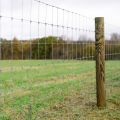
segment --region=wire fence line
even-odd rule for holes
[[[105,23],[105,45],[106,51],[105,49],[106,65],[105,64],[106,68],[105,74],[106,76],[106,90],[107,92],[106,97],[108,101],[113,101],[111,102],[119,103],[119,101],[117,92],[115,92],[115,88],[117,90],[119,87],[120,76],[119,73],[120,68],[118,64],[118,67],[113,65],[115,65],[115,63],[116,63],[120,64],[119,62],[120,58],[120,39],[119,26],[117,26],[107,23]],[[108,61],[112,64],[109,67],[108,65]],[[114,98],[113,100],[113,96],[115,97],[116,96],[115,100]],[[112,63],[110,62],[114,61],[114,63]],[[109,82],[110,81],[112,82]],[[119,107],[119,104],[118,105]]]
[[[61,59],[67,58],[71,59],[72,58],[76,59],[85,58],[93,58],[94,54],[94,19],[72,12],[48,4],[40,1],[32,1],[31,0],[29,10],[30,11],[28,19],[27,19],[23,16],[25,16],[23,12],[24,8],[24,2],[22,2],[19,14],[21,15],[16,17],[17,12],[13,14],[12,1],[11,4],[11,11],[9,15],[6,15],[5,12],[1,13],[1,37],[3,40],[6,39],[5,43],[1,45],[1,50],[4,51],[4,46],[8,46],[8,48],[11,44],[11,49],[10,54],[8,53],[6,58],[4,53],[3,58],[4,59],[8,59],[12,57],[11,59],[30,59],[28,58],[34,59],[38,58],[39,59],[44,59],[46,58],[53,59],[58,57],[54,54],[62,53],[60,57],[59,55],[58,59],[63,58]],[[19,50],[17,56],[13,55],[15,50],[14,51],[14,46],[17,46]],[[28,50],[24,50],[26,43],[27,45],[26,41],[28,42],[29,40],[28,46]],[[43,48],[45,52],[44,51],[42,55],[40,55],[40,49]],[[60,47],[57,51],[57,53],[53,51],[56,51],[56,44]],[[107,47],[109,43],[114,44],[110,41],[106,42],[106,47]],[[32,16],[32,11],[36,12],[36,15]],[[33,9],[32,5],[37,6],[35,10]],[[50,36],[54,38],[49,38],[52,40],[48,40],[47,37]],[[40,12],[40,11],[45,11],[42,16]],[[64,48],[68,48],[66,54],[65,52]],[[109,53],[108,52],[106,48],[106,53],[107,57]],[[36,38],[42,38],[42,36],[44,40],[40,40]],[[49,55],[47,57],[47,54],[48,50],[50,51]],[[75,57],[72,53],[76,52],[76,56]],[[72,48],[71,52],[67,52],[70,50],[68,50]],[[39,2],[35,5],[34,4],[34,2]],[[108,34],[108,35],[110,39],[111,34]],[[80,46],[85,46],[86,45],[87,46],[83,48]],[[50,45],[49,49],[46,48]],[[25,40],[24,39],[26,38],[25,37],[29,39]],[[18,35],[19,39],[16,38]],[[34,50],[36,47],[37,51]],[[1,51],[1,57],[2,55],[3,51],[2,53]],[[36,18],[33,16],[37,16]],[[19,41],[18,43],[15,41]],[[50,6],[50,9],[46,9],[49,8]],[[114,30],[113,26],[112,29]],[[86,55],[83,54],[86,53]],[[5,25],[7,26],[2,26]],[[79,49],[76,48],[78,47]],[[26,53],[25,55],[23,54]]]
[[[80,109],[81,113],[77,113],[78,115],[77,117],[83,119],[88,119],[82,110],[86,110],[86,106],[94,106],[94,102],[96,101],[95,68],[95,19],[52,5],[36,0],[9,0],[7,4],[4,0],[0,0],[0,67],[0,95],[1,109],[0,119],[19,119],[17,120],[28,119],[30,120],[35,119],[75,119],[76,112],[74,112],[73,107],[77,107],[74,105],[80,105]],[[107,98],[111,100],[110,96],[114,94],[114,85],[111,84],[111,81],[115,80],[120,78],[119,74],[120,46],[120,40],[119,29],[109,24],[105,23],[105,49],[106,68],[107,90]],[[119,63],[117,64],[114,67],[114,63]],[[76,98],[74,100],[72,96]],[[69,99],[71,99],[71,103]],[[89,113],[89,109],[87,112]]]
[[[5,42],[6,46],[7,46],[11,45],[12,47],[9,55],[5,55],[9,57],[7,58],[2,57],[4,58],[2,59],[7,59],[11,57],[13,57],[10,59],[37,59],[35,58],[42,59],[61,59],[59,58],[64,59],[64,57],[69,59],[86,58],[93,56],[93,52],[86,54],[86,56],[82,55],[80,57],[80,51],[82,52],[81,54],[84,54],[85,49],[81,47],[82,50],[79,50],[76,48],[78,47],[86,45],[86,48],[92,49],[93,46],[94,48],[94,20],[85,16],[80,15],[80,14],[65,10],[48,4],[40,1],[30,1],[29,4],[29,10],[30,12],[28,16],[29,19],[26,19],[23,12],[24,8],[24,2],[21,2],[22,6],[21,6],[19,14],[23,14],[21,15],[16,17],[17,12],[13,14],[14,10],[11,4],[10,10],[11,9],[10,15],[1,15],[1,20],[2,24],[6,19],[6,24],[10,24],[9,25],[2,27],[4,28],[1,32],[4,39],[4,35],[9,35],[6,37],[10,40]],[[17,55],[19,54],[19,56],[14,57],[14,46],[18,46],[18,50],[19,48],[20,50]],[[29,41],[28,46],[28,50],[24,50],[24,48],[28,41]],[[40,49],[45,52],[42,52],[40,56]],[[10,32],[6,29],[11,28]],[[18,36],[19,36],[19,39],[14,38]],[[26,51],[27,52],[25,56],[23,55]],[[24,38],[28,38],[27,41],[23,39],[26,39]],[[43,38],[41,39],[34,39],[36,38]],[[20,43],[15,42],[18,40]],[[86,39],[86,41],[85,41],[81,39]],[[21,37],[22,39],[21,41],[20,39]],[[93,51],[94,53],[94,50],[90,50]],[[48,37],[51,36],[51,38]],[[75,53],[75,55],[72,54]]]

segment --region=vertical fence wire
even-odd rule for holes
[[[106,38],[105,45],[106,49],[105,53],[106,63],[106,80],[107,96],[107,100],[113,104],[119,104],[119,94],[116,92],[119,91],[119,86],[120,88],[119,84],[120,76],[119,72],[120,68],[119,66],[120,62],[119,59],[120,61],[120,36],[119,27],[111,24],[105,23],[105,34]],[[115,108],[116,110],[118,109],[116,108]]]
[[[6,67],[10,68],[9,74],[10,74],[9,78],[6,78],[7,80],[11,79],[11,83],[13,83],[13,91],[11,91],[10,95],[16,94],[10,103],[14,105],[13,103],[18,104],[14,108],[16,112],[20,105],[24,108],[25,114],[29,115],[27,119],[32,119],[31,115],[34,108],[38,110],[35,110],[39,113],[39,108],[42,106],[46,106],[47,99],[52,99],[53,95],[57,101],[61,97],[60,95],[57,99],[57,95],[65,94],[65,96],[69,96],[71,92],[71,95],[76,93],[74,90],[77,86],[76,82],[74,84],[73,79],[75,81],[79,80],[78,86],[80,84],[81,88],[86,90],[81,91],[81,95],[87,99],[91,100],[92,96],[87,89],[88,86],[91,88],[91,84],[93,84],[92,78],[88,79],[89,82],[85,81],[90,74],[91,76],[90,70],[94,71],[94,65],[91,67],[92,62],[87,60],[94,60],[94,26],[88,28],[92,21],[94,24],[94,20],[85,16],[54,6],[48,4],[40,1],[36,1],[30,0],[29,5],[26,9],[25,6],[25,1],[21,0],[21,8],[17,8],[21,10],[21,17],[16,17],[14,8],[13,1],[11,1],[11,14],[7,16],[6,14],[1,15],[1,17],[7,20],[10,19],[9,24],[11,24],[10,29],[10,37],[3,36],[7,39],[7,44],[5,46],[7,50],[10,43],[10,50],[11,58],[7,58],[8,52],[6,56],[4,51],[1,52],[3,56],[2,60],[9,60],[9,65]],[[66,92],[64,94],[62,91],[62,87],[60,83],[65,83]],[[14,119],[19,115],[7,114]],[[59,85],[56,90],[51,84],[53,82],[55,86]],[[21,27],[21,31],[19,31],[19,25],[14,24],[17,22]],[[42,98],[41,94],[47,96]],[[54,91],[51,90],[50,87],[54,88]],[[33,11],[36,7],[38,10]],[[17,0],[15,4],[19,4]],[[7,27],[3,23],[3,27]],[[90,53],[90,45],[92,50]],[[44,92],[46,91],[51,93],[51,94]],[[47,91],[48,88],[52,91]],[[21,100],[17,100],[16,97],[20,99]],[[26,112],[26,105],[28,110]],[[86,104],[85,100],[82,101]],[[51,14],[49,10],[49,9],[51,9]],[[20,35],[18,33],[22,34],[20,38]],[[37,59],[39,61],[33,61]],[[84,72],[88,72],[85,75]],[[71,107],[69,104],[67,107]],[[35,18],[37,14],[37,19]],[[85,87],[86,84],[89,85]],[[52,16],[52,18],[48,17]],[[92,77],[94,78],[94,74]],[[71,85],[75,84],[75,86]],[[55,90],[57,91],[55,94]]]
[[[4,88],[6,94],[7,92],[7,98],[11,100],[3,112],[7,117],[9,116],[14,119],[18,116],[21,117],[30,119],[35,118],[39,119],[42,118],[56,117],[56,113],[60,118],[62,113],[58,112],[57,109],[61,109],[61,105],[65,113],[64,106],[67,107],[67,111],[73,109],[75,104],[80,100],[80,111],[79,115],[82,114],[85,120],[84,110],[85,106],[95,101],[95,55],[95,40],[94,19],[65,9],[36,0],[29,0],[25,1],[21,0],[21,5],[17,10],[14,4],[18,5],[20,1],[16,0],[15,3],[11,2],[10,14],[0,12],[0,52],[1,64],[3,64],[1,70],[1,79],[5,80],[7,81],[1,84],[7,84],[7,88],[8,89]],[[110,35],[119,29],[112,28],[109,34],[110,29],[106,26],[107,29],[105,33],[106,37],[106,43],[105,41],[106,51],[105,55],[106,59],[106,76],[108,89],[110,88],[109,92],[109,96],[114,94],[114,91],[110,91],[114,89],[114,85],[110,84],[111,83],[110,79],[113,80],[119,79],[119,65],[114,66],[114,61],[119,64],[120,55],[119,46],[120,45],[118,36],[116,34]],[[63,119],[68,116],[71,120],[75,113],[74,112],[70,113],[69,112],[60,119]],[[21,105],[24,112],[25,113],[20,116],[18,109]],[[7,113],[8,107],[11,111],[11,113]],[[8,21],[4,24],[3,20]],[[27,7],[26,8],[26,3],[29,3]],[[21,17],[19,16],[19,12],[21,13]],[[6,24],[10,24],[7,28]],[[7,36],[7,33],[12,34]],[[26,114],[30,116],[28,118]],[[50,110],[47,108],[51,107]],[[11,103],[12,107],[9,105]]]

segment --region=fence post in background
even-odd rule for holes
[[[95,40],[96,50],[96,82],[97,98],[97,106],[100,107],[105,107],[106,105],[106,98],[105,83],[105,47],[104,32],[104,18],[102,17],[96,17],[95,20],[95,36],[96,42]]]

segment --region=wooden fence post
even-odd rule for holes
[[[96,82],[97,98],[97,106],[100,107],[105,107],[106,105],[106,98],[105,83],[105,47],[104,32],[104,18],[102,17],[96,17],[95,20],[95,36],[96,42],[95,40],[96,50]]]

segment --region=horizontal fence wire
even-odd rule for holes
[[[105,47],[106,51],[105,49],[106,66],[106,97],[109,105],[110,104],[117,106],[114,108],[117,114],[118,109],[119,111],[119,106],[120,102],[119,97],[120,94],[118,93],[120,86],[120,71],[119,73],[120,69],[120,34],[119,29],[120,27],[116,26],[111,24],[105,23]],[[120,117],[118,114],[117,116],[111,115],[111,116],[112,119],[116,119]]]
[[[50,119],[54,118],[63,119],[70,119],[74,118],[76,113],[69,111],[68,114],[65,114],[65,109],[74,109],[72,103],[76,104],[79,97],[84,98],[81,102],[81,110],[87,104],[87,100],[91,101],[95,101],[95,95],[92,94],[95,89],[95,69],[94,62],[95,46],[95,40],[94,36],[95,32],[94,27],[94,18],[90,18],[68,10],[64,9],[45,3],[41,1],[33,0],[11,0],[7,1],[9,5],[6,9],[6,3],[2,0],[1,0],[0,9],[1,7],[0,18],[0,37],[1,41],[0,48],[0,54],[1,58],[0,65],[1,74],[0,77],[2,89],[1,96],[1,111],[0,119],[6,118],[7,119],[9,118],[13,120],[18,119],[24,120],[25,119]],[[77,98],[75,102],[73,98],[73,102],[68,104],[67,95],[69,100],[73,96]],[[76,96],[76,94],[81,88],[81,92],[80,96]],[[65,104],[66,107],[61,108],[59,104]],[[82,110],[79,114],[83,114]],[[58,112],[61,109],[62,113]],[[89,87],[90,91],[87,91]],[[87,77],[90,75],[92,77]]]
[[[106,60],[120,60],[120,36],[119,29],[120,27],[112,25],[113,24],[109,24],[105,23],[105,38],[106,36],[105,41],[106,39],[105,43],[106,51],[105,50]]]
[[[94,59],[94,19],[89,17],[83,16],[77,13],[66,10],[40,1],[36,1],[30,0],[32,1],[27,1],[29,5],[28,4],[28,9],[27,11],[24,7],[25,3],[21,1],[21,2],[16,1],[16,7],[19,3],[20,5],[18,12],[18,13],[14,12],[14,6],[12,6],[12,1],[10,2],[11,4],[9,12],[5,13],[4,8],[3,8],[3,13],[2,11],[0,16],[1,24],[1,41],[5,41],[1,43],[1,59],[14,59],[88,59],[86,58]],[[6,52],[6,56],[4,53],[4,49],[7,48]],[[5,5],[1,3],[1,7],[2,5],[4,6]],[[16,48],[20,50],[15,50]],[[43,51],[42,53],[39,51]],[[23,11],[26,10],[26,12]]]
[[[0,0],[0,87],[1,85],[0,92],[0,111],[0,119],[18,119],[22,120],[29,119],[29,120],[36,119],[75,119],[81,118],[82,119],[90,119],[84,114],[84,110],[88,110],[86,114],[90,112],[87,108],[89,105],[90,109],[94,104],[96,99],[95,74],[95,22],[94,18],[91,18],[69,10],[62,8],[37,0]],[[120,60],[119,40],[114,40],[114,32],[118,30],[112,29],[110,32],[106,29],[105,32],[106,39],[105,44],[106,49],[105,54],[107,71],[106,69],[106,77],[107,81],[108,91],[110,94],[109,87],[112,88],[110,79],[114,79],[119,76],[118,74],[119,66],[117,65],[117,69],[114,68],[114,61],[110,64],[110,60]],[[77,112],[78,117],[76,118],[76,113],[73,109],[80,105],[80,113]],[[110,74],[115,71],[114,75]],[[109,28],[105,24],[106,28]],[[115,93],[111,93],[112,95]]]

